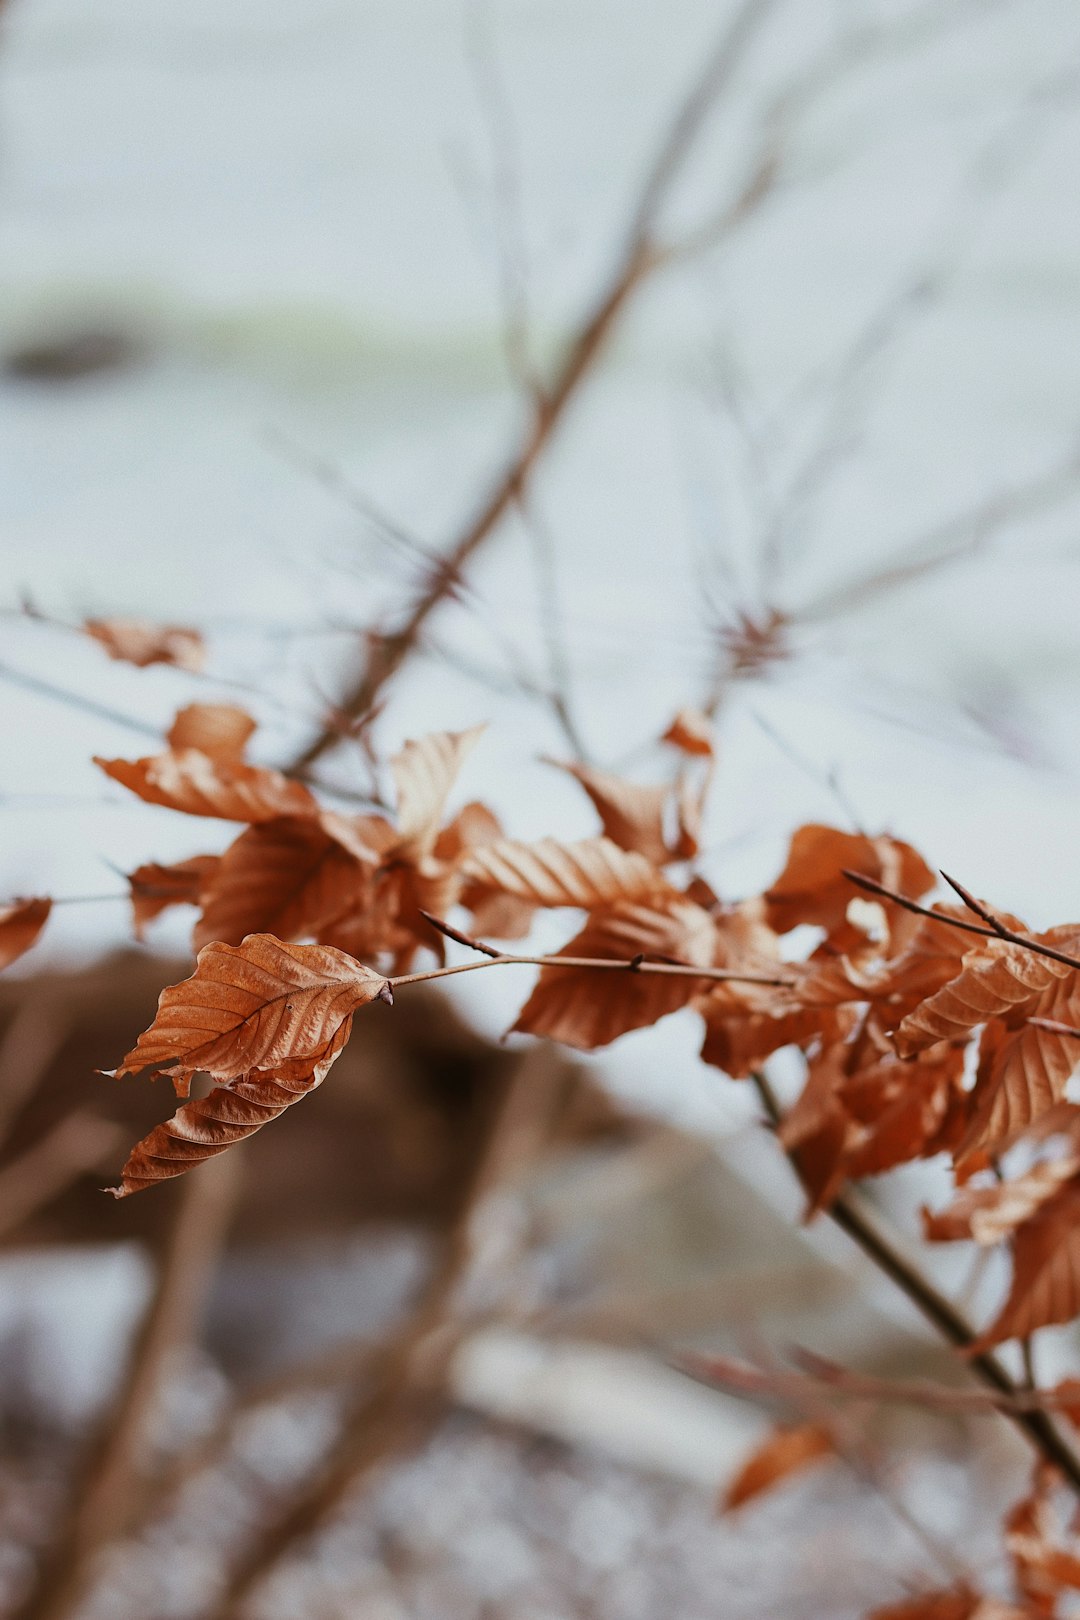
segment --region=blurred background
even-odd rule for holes
[[[862,1413],[852,1452],[730,1516],[716,1497],[777,1414],[693,1383],[671,1361],[686,1348],[762,1353],[798,1343],[878,1372],[948,1371],[917,1319],[822,1223],[803,1229],[795,1179],[758,1127],[753,1097],[699,1061],[696,1020],[682,1013],[592,1059],[501,1036],[523,996],[517,969],[411,997],[284,1127],[178,1185],[119,1206],[101,1197],[132,1141],[168,1111],[162,1088],[102,1080],[190,964],[190,913],[168,914],[136,945],[120,870],[224,847],[233,830],[144,805],[103,780],[90,758],[148,754],[182,704],[239,701],[259,720],[252,756],[285,767],[307,752],[328,804],[371,789],[347,694],[392,649],[364,738],[382,759],[418,733],[491,721],[455,800],[485,799],[517,837],[591,833],[580,792],[544,755],[656,777],[659,735],[684,704],[711,711],[720,741],[702,867],[725,899],[767,885],[800,821],[890,830],[1036,926],[1079,914],[1074,848],[1080,664],[1080,303],[1080,19],[1054,0],[618,0],[94,0],[4,0],[0,7],[1,891],[67,900],[0,993],[0,1604],[18,1616],[370,1616],[374,1620],[634,1620],[787,1614],[845,1620],[918,1584],[955,1541],[976,1566],[995,1558],[988,1507],[1015,1495],[1024,1457],[996,1425]],[[204,671],[113,663],[79,625],[119,615],[199,628],[210,649]],[[873,1194],[901,1227],[940,1192],[934,1166],[905,1169]]]

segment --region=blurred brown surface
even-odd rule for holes
[[[325,1085],[244,1145],[245,1189],[236,1211],[231,1240],[241,1245],[346,1230],[371,1221],[403,1221],[438,1227],[455,1205],[478,1129],[521,1055],[477,1036],[438,993],[415,990],[391,1009],[379,1004],[369,1009]],[[160,988],[188,976],[191,963],[126,951],[84,970],[6,982],[0,989],[0,1043],[12,1115],[0,1158],[0,1174],[80,1109],[116,1124],[118,1133],[99,1163],[0,1238],[8,1246],[41,1243],[119,1242],[156,1235],[175,1189],[162,1189],[117,1202],[101,1193],[116,1178],[127,1148],[176,1107],[169,1082],[145,1076],[116,1081],[96,1071],[113,1067],[152,1018]],[[617,1138],[632,1130],[578,1067],[553,1049],[549,1055],[562,1091],[555,1139]]]

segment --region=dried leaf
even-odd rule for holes
[[[463,763],[486,727],[480,725],[459,733],[442,732],[409,741],[391,763],[397,794],[397,828],[403,854],[417,860],[432,851],[447,799]]]
[[[608,838],[593,838],[567,844],[550,838],[528,843],[504,840],[471,853],[462,864],[463,875],[484,887],[547,907],[573,906],[589,909],[621,899],[639,900],[671,892],[671,886],[653,864],[636,852],[623,850]]]
[[[218,1081],[234,1082],[258,1070],[277,1070],[290,1063],[311,1066],[327,1053],[340,1026],[358,1007],[388,992],[385,979],[338,950],[322,946],[289,944],[267,935],[252,935],[238,947],[213,942],[200,951],[194,976],[162,991],[155,1020],[114,1072],[118,1077],[155,1065],[169,1065],[161,1071],[173,1078],[181,1095],[191,1075],[202,1070]]]
[[[193,747],[214,759],[237,761],[243,757],[247,742],[256,728],[256,723],[246,711],[239,707],[227,704],[191,704],[179,710],[167,735],[168,746],[174,751]]]
[[[649,1026],[687,1004],[701,988],[701,982],[689,977],[562,967],[544,967],[513,1029],[543,1036],[586,1050],[606,1045],[630,1030]],[[630,961],[637,955],[672,958],[697,966],[712,967],[716,948],[716,927],[709,914],[684,897],[674,896],[645,904],[623,902],[591,915],[585,928],[558,955]]]
[[[722,1497],[721,1512],[729,1512],[769,1490],[791,1476],[836,1453],[828,1431],[818,1424],[805,1423],[794,1426],[776,1428],[744,1464]]]
[[[345,818],[326,812],[322,816],[284,817],[249,826],[224,853],[201,894],[202,915],[193,934],[196,947],[217,940],[237,945],[248,934],[267,933],[286,940],[319,935],[319,931],[362,903],[379,860],[378,839],[383,828],[393,837],[392,829],[379,818]]]
[[[104,647],[110,658],[142,667],[160,663],[198,672],[203,669],[206,658],[205,642],[199,630],[180,626],[158,625],[146,620],[115,617],[107,619],[90,619],[84,622],[83,630]]]
[[[861,834],[850,834],[822,824],[808,824],[798,829],[792,839],[784,870],[765,895],[767,923],[779,933],[785,933],[801,924],[816,924],[832,934],[844,924],[848,906],[857,891],[843,873],[844,868],[860,873],[915,899],[933,889],[937,878],[912,846],[886,836],[871,838]],[[901,909],[887,905],[887,911],[894,915]]]
[[[347,1015],[318,1057],[255,1073],[226,1087],[215,1088],[208,1097],[184,1104],[169,1121],[155,1128],[133,1148],[123,1168],[120,1186],[111,1190],[116,1198],[124,1197],[185,1172],[248,1137],[319,1086],[349,1037],[352,1014]]]
[[[982,1063],[972,1099],[972,1119],[962,1150],[964,1156],[977,1150],[1001,1149],[1061,1102],[1067,1085],[1080,1060],[1080,1040],[1029,1021],[1010,1034],[1005,1024],[996,1022],[983,1031],[982,1048],[988,1059]],[[1066,969],[1064,978],[1052,981],[1046,992],[1021,1006],[1024,1018],[1050,1018],[1072,1027],[1080,1013],[1080,992],[1075,971]]]
[[[578,764],[549,761],[575,778],[587,793],[601,820],[604,834],[622,849],[638,852],[655,865],[660,867],[672,859],[664,828],[665,809],[672,794],[667,786],[644,786],[629,782],[616,775]]]
[[[0,969],[6,968],[32,947],[38,938],[48,919],[52,908],[52,900],[47,898],[18,899],[0,908]]]
[[[904,1057],[937,1041],[961,1039],[989,1019],[1014,1016],[1021,1013],[1054,984],[1076,973],[1072,968],[1006,941],[990,940],[964,953],[960,973],[904,1019],[896,1032],[896,1049]]]
[[[1043,1162],[1021,1175],[986,1186],[966,1186],[947,1207],[935,1214],[923,1209],[924,1236],[928,1241],[941,1242],[968,1240],[985,1245],[996,1244],[1011,1236],[1015,1229],[1029,1219],[1060,1190],[1063,1184],[1080,1171],[1080,1155],[1069,1154]]]
[[[984,1598],[964,1587],[927,1593],[919,1597],[875,1609],[865,1616],[865,1620],[1032,1620],[1033,1611],[994,1599]]]
[[[202,892],[218,865],[219,857],[215,855],[198,855],[173,864],[145,863],[126,876],[131,894],[135,936],[141,940],[145,937],[146,926],[165,910],[177,904],[199,904]]]
[[[1013,1278],[1009,1295],[997,1318],[980,1338],[974,1349],[986,1349],[1013,1337],[1024,1338],[1044,1326],[1068,1322],[1080,1314],[1080,1186],[1070,1183],[1016,1230],[1013,1246]]]
[[[1054,1471],[1044,1465],[1036,1467],[1032,1490],[1007,1515],[1004,1526],[1006,1547],[1012,1560],[1017,1587],[1031,1606],[1031,1613],[1049,1616],[1056,1615],[1062,1590],[1080,1589],[1080,1546],[1064,1522],[1064,1514],[1055,1510],[1054,1489],[1056,1482]]]
[[[661,740],[671,744],[689,755],[713,758],[715,752],[715,736],[713,724],[701,711],[691,708],[684,708],[677,713]]]
[[[95,756],[94,762],[109,776],[147,802],[191,814],[245,822],[258,822],[291,815],[315,815],[320,810],[317,801],[303,784],[288,779],[278,771],[233,760],[212,758],[198,749],[182,749],[132,761],[108,760]]]

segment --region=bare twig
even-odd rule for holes
[[[647,172],[613,271],[572,340],[554,379],[537,399],[517,445],[475,514],[451,543],[437,569],[398,627],[373,638],[365,668],[340,707],[353,717],[366,714],[420,638],[430,617],[445,599],[449,585],[524,494],[535,467],[581,383],[593,367],[628,303],[641,285],[664,261],[664,251],[654,236],[658,217],[671,189],[697,142],[709,111],[731,79],[750,44],[778,0],[744,0],[715,46],[702,74],[677,111]],[[729,224],[737,224],[764,194],[757,176],[724,214]],[[337,733],[324,728],[312,741],[297,764],[307,768],[333,745]]]
[[[965,1363],[986,1386],[1013,1401],[1020,1392],[997,1358],[988,1351],[971,1352],[978,1337],[971,1325],[922,1273],[917,1264],[884,1232],[852,1188],[838,1195],[825,1213],[901,1291],[948,1343],[965,1353]],[[1080,1458],[1068,1446],[1045,1411],[1010,1407],[1004,1414],[1042,1457],[1060,1470],[1074,1491],[1080,1496]],[[751,1075],[771,1127],[778,1128],[784,1115],[767,1077],[758,1070]],[[793,1149],[787,1156],[798,1175],[798,1149]]]
[[[844,868],[843,875],[856,886],[880,898],[886,899],[913,913],[954,928],[983,937],[1005,941],[1080,971],[1080,959],[1007,928],[996,919],[993,927],[973,924],[926,906],[900,894],[875,880]]]
[[[0,1236],[21,1225],[84,1172],[105,1169],[108,1160],[127,1135],[121,1127],[85,1109],[68,1115],[0,1171]]]
[[[694,966],[667,958],[657,959],[640,954],[628,959],[585,958],[562,955],[520,955],[503,952],[492,946],[472,938],[422,910],[421,915],[440,933],[484,955],[487,960],[392,977],[389,982],[394,989],[411,984],[425,982],[497,965],[532,965],[695,978],[721,982],[729,981],[788,987],[795,981],[782,977]]]
[[[235,1571],[215,1620],[241,1620],[249,1594],[303,1538],[315,1532],[347,1493],[357,1488],[378,1464],[427,1432],[445,1405],[445,1381],[468,1320],[459,1299],[473,1263],[475,1223],[488,1194],[515,1168],[530,1159],[546,1140],[557,1095],[550,1063],[537,1075],[535,1063],[526,1058],[499,1098],[489,1098],[485,1121],[475,1135],[471,1165],[444,1248],[443,1257],[414,1312],[385,1345],[373,1386],[355,1400],[337,1441],[317,1475],[276,1520],[265,1527]]]
[[[673,1364],[704,1382],[749,1396],[785,1400],[799,1397],[808,1387],[855,1401],[907,1405],[947,1414],[982,1416],[1039,1412],[1071,1413],[1077,1409],[1077,1394],[1051,1389],[1019,1389],[1012,1395],[993,1389],[960,1388],[927,1379],[887,1379],[859,1373],[801,1348],[794,1348],[790,1357],[802,1371],[772,1368],[766,1369],[728,1357],[687,1351],[673,1358]]]
[[[94,1556],[108,1543],[125,1532],[137,1504],[142,1467],[140,1456],[148,1421],[158,1401],[171,1362],[185,1344],[208,1285],[232,1207],[239,1163],[234,1154],[222,1155],[177,1190],[175,1216],[170,1227],[150,1301],[118,1385],[117,1394],[86,1455],[68,1514],[46,1556],[33,1587],[15,1620],[61,1620],[76,1610],[91,1578]]]

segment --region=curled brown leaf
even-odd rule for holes
[[[115,1071],[117,1077],[160,1064],[184,1095],[191,1075],[202,1070],[218,1081],[233,1082],[259,1070],[281,1070],[284,1064],[311,1065],[324,1057],[343,1022],[360,1006],[389,992],[385,978],[338,950],[324,946],[288,944],[268,935],[252,935],[238,947],[213,942],[199,952],[194,975],[162,991],[156,1017]]]

